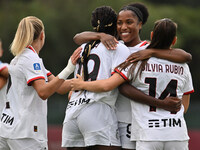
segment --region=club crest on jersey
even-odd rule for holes
[[[39,63],[34,63],[33,66],[35,71],[37,72],[41,71],[41,67]]]

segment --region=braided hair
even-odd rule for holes
[[[117,15],[116,13],[111,7],[107,6],[103,6],[95,9],[92,13],[91,21],[91,25],[92,25],[95,32],[103,32],[111,35],[116,36],[116,29]],[[83,72],[82,74],[84,78],[84,81],[87,81],[88,79],[88,69],[87,67],[88,59],[90,52],[96,45],[100,43],[100,40],[94,40],[89,42],[85,45],[84,50],[82,54],[81,61],[82,66],[83,64]]]

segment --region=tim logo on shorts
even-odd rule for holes
[[[37,70],[41,70],[40,64],[39,63],[35,63],[33,64],[34,70],[39,71]]]

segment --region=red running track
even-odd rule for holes
[[[65,148],[61,148],[61,140],[62,130],[62,126],[49,126],[48,129],[48,137],[49,143],[48,141],[49,149],[50,150],[66,150]],[[200,150],[200,129],[198,130],[189,130],[190,141],[189,142],[189,149],[192,150]]]

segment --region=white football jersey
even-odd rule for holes
[[[8,81],[8,88],[7,99],[8,103],[3,110],[1,118],[0,127],[0,136],[11,139],[28,138],[32,138],[34,139],[47,141],[47,100],[42,100],[38,95],[35,89],[31,86],[32,82],[39,79],[43,79],[48,82],[47,76],[51,74],[50,72],[46,70],[43,64],[42,60],[31,46],[28,47],[30,48],[26,48],[23,53],[13,59],[8,67],[9,73],[12,79]]]
[[[129,50],[125,45],[120,42],[117,46],[116,50],[109,50],[101,43],[100,43],[95,47],[91,50],[89,57],[88,66],[89,81],[100,80],[109,78],[114,71],[115,67],[125,61],[128,56],[130,55],[130,51]],[[73,93],[67,107],[65,121],[70,118],[70,115],[75,117],[76,116],[77,116],[82,108],[87,106],[87,104],[97,101],[100,101],[106,103],[112,107],[115,107],[115,103],[117,98],[118,93],[118,89],[117,88],[113,90],[108,92],[102,92],[98,93],[86,91],[82,91],[74,92]],[[78,74],[82,75],[82,65],[78,65],[81,63],[77,63],[76,68],[74,75]],[[126,72],[121,71],[120,75],[127,81],[127,77]],[[85,45],[86,44],[82,45],[83,49]]]
[[[167,111],[163,109],[158,108],[133,101],[131,101],[132,113],[132,119],[131,140],[134,141],[140,140],[143,141],[175,141],[173,140],[181,141],[189,139],[187,131],[186,123],[184,119],[184,108],[182,104],[181,110],[175,113]],[[131,83],[140,90],[144,92],[144,93],[162,100],[168,96],[172,96],[180,98],[185,94],[189,94],[194,92],[192,80],[189,68],[187,64],[174,63],[169,61],[152,57],[149,59],[145,68],[141,75],[142,76],[138,75],[135,80]],[[139,62],[134,72],[133,78],[138,71]]]
[[[132,101],[128,98],[119,93],[116,103],[116,111],[117,117],[119,122],[130,123],[131,123],[132,119],[131,114],[131,105],[130,101]],[[147,46],[149,45],[147,41],[144,41],[142,42],[137,45],[133,47],[128,47],[131,53],[133,53],[141,50],[146,49]]]
[[[1,114],[1,113],[6,104],[6,85],[3,85],[5,86],[1,89],[0,90],[0,116]],[[6,63],[2,63],[0,60],[0,71],[8,67],[8,64]]]

